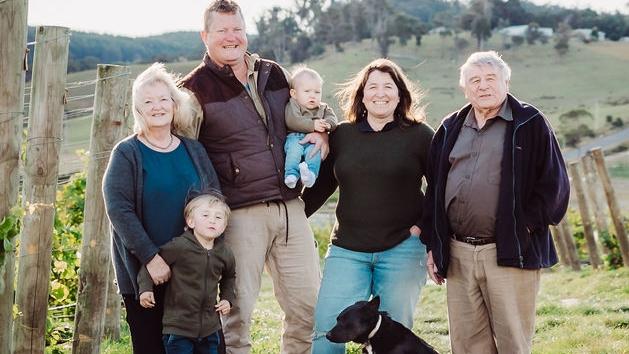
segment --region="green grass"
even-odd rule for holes
[[[551,44],[530,46],[524,45],[517,49],[499,51],[512,68],[511,91],[520,98],[530,102],[542,109],[556,126],[558,115],[576,108],[585,108],[595,116],[593,129],[604,128],[606,115],[628,119],[627,112],[629,108],[629,85],[618,76],[626,71],[626,64],[629,59],[629,43],[608,42],[585,44],[572,40],[569,53],[560,59]],[[452,51],[452,38],[443,41],[438,35],[424,36],[420,48],[413,44],[403,47],[396,44],[391,47],[390,57],[401,66],[412,80],[426,90],[425,103],[429,103],[427,110],[429,122],[434,126],[438,125],[442,117],[464,104],[465,100],[458,87],[458,68],[474,48],[470,48],[455,57]],[[330,49],[321,57],[311,60],[307,64],[320,72],[325,81],[323,98],[341,115],[334,93],[340,83],[344,82],[371,60],[378,58],[374,42],[366,40],[360,43],[346,43],[344,52],[338,53]],[[67,82],[87,81],[95,79],[95,70],[68,74]],[[184,74],[196,66],[198,61],[167,64],[170,70]],[[91,94],[94,89],[93,85],[70,90],[71,96]],[[501,39],[494,35],[488,43],[488,49],[500,49]],[[92,106],[89,99],[71,103],[68,109]],[[149,64],[130,65],[133,78]],[[467,33],[460,35],[474,43]],[[446,51],[441,50],[446,43]]]
[[[619,163],[617,164],[613,164],[609,166],[608,167],[611,177],[616,178],[622,178],[629,179],[629,163]]]
[[[598,135],[610,129],[604,118],[608,115],[629,121],[629,85],[618,77],[626,71],[626,64],[629,60],[629,43],[608,42],[585,44],[572,40],[569,53],[560,59],[551,44],[530,46],[524,45],[517,49],[501,51],[505,59],[512,67],[511,91],[518,97],[539,107],[546,113],[555,128],[559,130],[558,118],[562,113],[578,108],[586,109],[595,117],[590,126]],[[428,122],[435,128],[446,114],[457,109],[466,102],[458,86],[458,68],[474,48],[462,52],[456,57],[452,49],[452,38],[447,38],[445,42],[437,35],[424,36],[421,47],[417,47],[412,43],[404,47],[394,44],[390,51],[390,57],[402,67],[410,78],[424,90]],[[307,64],[321,73],[325,81],[323,99],[334,108],[338,116],[343,116],[334,93],[339,86],[369,62],[378,56],[374,42],[366,40],[360,43],[349,43],[344,45],[345,50],[341,53],[335,52],[330,48],[321,57],[310,60]],[[80,163],[73,152],[78,149],[88,150],[89,145],[90,117],[69,120],[65,125],[61,173],[76,170]],[[68,74],[67,82],[86,82],[96,79],[96,70]],[[199,61],[166,64],[175,73],[185,74],[198,65]],[[66,106],[67,110],[92,107],[93,99],[73,100]],[[94,93],[94,85],[87,85],[70,90],[69,95],[75,97]],[[131,77],[135,77],[151,64],[130,65]],[[487,49],[500,49],[502,40],[495,36],[489,40]],[[460,35],[473,44],[473,40],[465,33]]]
[[[531,102],[545,112],[555,128],[559,128],[558,117],[563,113],[576,108],[586,109],[595,117],[590,126],[598,134],[610,130],[605,118],[608,114],[629,121],[629,85],[618,77],[626,71],[626,64],[629,60],[629,43],[608,42],[584,44],[572,40],[570,50],[566,56],[560,59],[551,45],[523,46],[517,49],[501,51],[505,59],[512,67],[511,91],[521,99]],[[466,102],[458,87],[458,68],[462,62],[474,49],[470,48],[455,57],[452,51],[452,39],[448,38],[444,43],[437,34],[423,37],[422,46],[417,47],[413,44],[403,47],[396,44],[391,47],[390,57],[400,65],[411,79],[425,90],[424,103],[428,104],[427,111],[428,122],[435,128],[447,113],[457,109]],[[368,40],[358,43],[346,43],[344,52],[338,53],[329,48],[323,56],[310,60],[307,64],[320,72],[325,81],[323,99],[333,107],[339,116],[343,116],[334,93],[338,87],[366,64],[377,57],[375,44]],[[73,152],[78,149],[87,150],[89,146],[90,116],[68,121],[64,128],[64,134],[62,170],[81,166]],[[68,74],[67,82],[84,82],[96,79],[96,70]],[[173,72],[185,74],[197,65],[198,61],[166,64]],[[94,85],[88,85],[70,90],[70,97],[94,94]],[[88,98],[68,103],[66,110],[91,107],[94,101]],[[130,65],[131,77],[135,77],[150,64]],[[501,40],[495,36],[488,42],[488,49],[498,49],[501,45]],[[475,42],[466,34],[462,34],[471,43]]]
[[[533,353],[543,354],[572,353],[629,353],[627,338],[629,334],[629,269],[622,269],[611,271],[593,271],[587,268],[581,272],[572,272],[558,267],[543,272],[537,308],[536,333],[533,342]],[[445,287],[432,284],[423,289],[421,299],[416,309],[414,331],[431,344],[441,353],[449,353],[448,323],[445,296]],[[264,274],[261,292],[253,315],[252,336],[254,345],[252,353],[261,354],[278,353],[282,322],[280,309],[274,298],[270,278]],[[130,348],[128,334],[123,327],[124,339],[117,343],[106,341],[102,343],[101,353],[118,354],[128,353]],[[358,354],[360,351],[358,345],[350,345],[348,352]]]

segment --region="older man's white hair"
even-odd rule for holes
[[[467,74],[471,66],[489,65],[497,69],[500,71],[502,79],[506,81],[510,81],[511,69],[507,63],[503,60],[497,52],[493,51],[487,51],[483,52],[474,52],[460,68],[460,74],[459,85],[463,88],[466,86]]]

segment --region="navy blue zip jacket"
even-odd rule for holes
[[[498,265],[530,269],[547,268],[557,263],[557,255],[549,230],[549,225],[558,223],[563,217],[567,209],[569,198],[569,182],[564,161],[555,137],[548,122],[539,110],[531,105],[519,101],[510,94],[506,97],[513,113],[513,121],[508,122],[505,134],[500,188],[495,228]],[[433,139],[428,164],[428,188],[425,200],[421,239],[432,254],[440,275],[446,278],[450,254],[449,244],[452,233],[445,206],[445,188],[450,167],[449,156],[458,136],[466,116],[471,108],[469,104],[444,119]]]

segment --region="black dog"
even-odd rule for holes
[[[332,342],[339,343],[346,343],[352,341],[364,345],[362,354],[433,354],[437,353],[433,348],[407,328],[390,318],[387,313],[379,311],[380,299],[377,295],[370,301],[359,301],[343,310],[337,318],[337,324],[326,334],[326,338]]]

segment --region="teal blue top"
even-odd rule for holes
[[[183,144],[179,144],[177,148],[170,152],[159,152],[151,149],[140,142],[140,149],[142,156],[143,182],[143,226],[152,241],[159,247],[184,232],[185,221],[183,215],[186,197],[190,189],[200,190],[200,180],[191,158]]]

